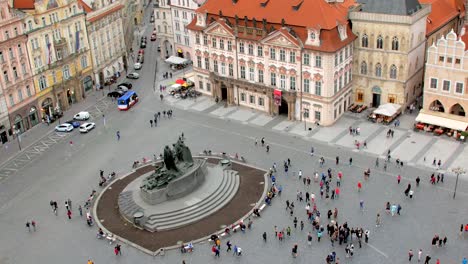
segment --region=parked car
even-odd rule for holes
[[[136,70],[140,70],[142,68],[142,64],[138,62],[134,64],[134,69]]]
[[[144,49],[140,49],[138,52],[138,54],[143,54],[144,56],[145,50]],[[145,40],[145,42],[146,42],[146,41]]]
[[[152,34],[150,40],[152,41],[156,41],[157,37],[156,34]]]
[[[90,118],[90,114],[87,112],[84,111],[80,112],[75,115],[74,115],[73,119],[76,120],[88,120]]]
[[[73,130],[73,126],[71,124],[65,123],[63,124],[61,124],[55,127],[55,130],[58,132],[69,132]]]
[[[121,90],[114,90],[116,91],[112,91],[107,94],[108,97],[118,98],[122,96],[125,92]]]
[[[153,14],[150,18],[150,23],[152,23],[156,20],[155,19]]]
[[[137,79],[139,78],[139,74],[135,72],[134,72],[127,74],[127,78],[130,79]]]
[[[158,46],[157,51],[160,52],[161,52],[161,48],[162,47]]]
[[[146,42],[141,42],[140,44],[140,48],[146,48]]]
[[[117,85],[119,86],[124,86],[128,88],[128,89],[132,89],[132,84],[128,82],[124,82],[119,84]]]
[[[80,133],[86,133],[95,128],[95,123],[89,122],[91,123],[86,122],[81,125],[79,129]]]
[[[64,122],[65,125],[65,123],[70,124],[75,128],[79,127],[81,124],[79,121],[71,120]]]

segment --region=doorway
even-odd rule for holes
[[[2,131],[4,132],[0,133],[0,136],[2,144],[5,144],[8,140],[6,131]]]
[[[380,104],[381,94],[373,93],[372,107],[378,107]]]
[[[285,99],[283,97],[281,100],[281,104],[278,109],[278,114],[281,115],[288,115],[288,105]]]
[[[227,100],[227,87],[223,84],[221,84],[221,100]]]

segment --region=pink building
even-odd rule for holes
[[[23,34],[23,25],[21,19],[22,13],[10,7],[8,1],[4,0],[0,0],[0,64],[1,70],[0,83],[4,99],[5,99],[8,113],[8,120],[7,124],[3,123],[0,116],[0,120],[2,127],[6,130],[0,130],[0,136],[3,143],[15,133],[21,133],[39,123],[35,94],[30,65],[27,54],[27,36]]]

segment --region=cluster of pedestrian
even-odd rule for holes
[[[394,136],[394,130],[390,129],[389,129],[386,134],[387,138],[391,137],[392,139]]]
[[[437,247],[442,247],[442,245],[445,246],[447,242],[447,238],[446,236],[443,238],[439,237],[439,235],[435,234],[434,237],[433,237],[431,242],[432,246],[436,247],[439,246]]]
[[[434,185],[440,182],[441,183],[445,182],[444,181],[444,174],[442,173],[438,173],[436,177],[435,173],[432,173],[430,177],[430,182],[433,186]]]
[[[165,79],[172,78],[172,72],[167,72],[163,73],[163,78]]]
[[[361,131],[360,132],[360,127],[353,128],[351,125],[349,128],[349,134],[353,136],[359,136]]]

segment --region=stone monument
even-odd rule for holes
[[[191,192],[204,182],[206,171],[206,160],[193,159],[190,149],[185,145],[183,140],[180,136],[178,140],[173,146],[173,149],[166,145],[163,152],[163,161],[162,166],[158,166],[153,173],[144,179],[140,188],[140,195],[144,201],[152,205],[158,204],[165,201],[179,198]]]

